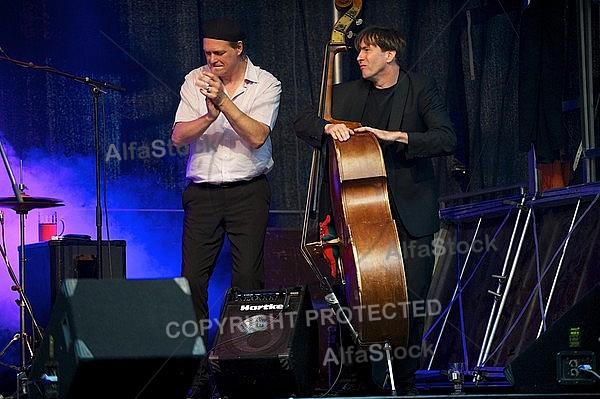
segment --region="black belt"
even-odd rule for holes
[[[261,174],[252,178],[248,180],[240,180],[231,182],[215,183],[202,182],[198,183],[192,182],[195,186],[206,188],[229,188],[241,186],[266,178],[265,174]]]

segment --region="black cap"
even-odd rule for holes
[[[233,42],[242,41],[246,38],[246,34],[242,26],[235,22],[229,19],[219,18],[220,19],[215,19],[205,22],[202,28],[204,38],[208,38]]]

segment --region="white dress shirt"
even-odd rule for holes
[[[190,151],[187,166],[186,177],[196,183],[206,182],[216,184],[246,180],[269,172],[273,168],[272,145],[270,135],[259,149],[254,149],[242,140],[232,128],[225,116],[221,113],[218,117],[207,129],[202,136],[189,146]],[[244,82],[233,94],[227,93],[239,109],[250,117],[269,126],[272,132],[278,115],[281,92],[281,83],[270,73],[255,65],[248,59]],[[181,99],[175,117],[175,123],[195,120],[207,113],[207,109],[204,96],[195,84],[197,75],[202,71],[208,71],[209,67],[205,65],[188,73],[180,91]]]

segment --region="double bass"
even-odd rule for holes
[[[310,206],[318,180],[315,176],[320,168],[320,149],[314,149],[303,233],[303,252],[308,261],[308,254],[321,254],[326,247],[333,245],[338,247],[342,282],[345,286],[349,326],[355,338],[361,345],[384,344],[399,347],[407,347],[409,325],[407,288],[402,253],[395,221],[392,216],[387,188],[387,176],[381,148],[376,137],[370,132],[355,133],[348,141],[339,141],[328,138],[328,169],[333,219],[338,238],[332,241],[306,244],[307,219],[310,213]],[[362,7],[362,0],[335,0],[335,7],[348,9],[334,26],[329,43],[326,48],[319,108],[319,116],[331,123],[343,123],[352,128],[360,126],[357,122],[336,120],[332,115],[333,63],[338,53],[347,51],[346,41],[350,27],[356,23]],[[339,306],[335,297],[333,305]],[[332,302],[325,296],[331,307]]]

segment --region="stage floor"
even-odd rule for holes
[[[472,377],[467,375],[461,390],[463,396],[471,399],[510,398],[514,399],[537,398],[543,399],[574,398],[600,398],[600,388],[596,386],[598,393],[589,388],[585,391],[575,392],[549,392],[529,393],[517,392],[500,374],[492,373],[487,379],[476,384],[472,381]],[[461,394],[453,394],[454,388],[443,372],[438,370],[432,371],[421,370],[417,374],[417,384],[420,394],[412,397],[417,398],[455,398]],[[391,398],[391,389],[379,395],[367,396],[353,396],[349,395],[341,396],[333,390],[317,387],[311,396],[300,397],[292,396],[288,398],[300,399],[329,398],[349,399],[354,398]],[[289,399],[273,397],[266,386],[264,395],[260,395],[260,399]],[[211,399],[226,399],[216,392]],[[0,399],[16,399],[16,396],[4,396],[0,395]],[[259,399],[253,395],[243,399]],[[338,387],[343,385],[343,380],[334,385]],[[27,395],[21,395],[21,399],[26,399]],[[241,399],[239,396],[229,399]]]
[[[600,397],[599,393],[576,394],[572,393],[552,394],[508,394],[504,393],[496,394],[486,394],[466,393],[464,396],[470,399],[505,398],[519,399],[524,398],[547,399],[566,398],[596,398]],[[455,398],[461,395],[450,395],[452,394],[445,395],[441,394],[437,395],[427,394],[423,394],[409,397],[414,398]],[[370,396],[368,398],[388,398],[391,396]],[[360,398],[365,398],[367,397],[337,397],[341,399]],[[320,396],[316,396],[312,398],[319,397]],[[300,399],[306,399],[304,398],[297,398]]]
[[[472,399],[495,398],[511,398],[515,399],[526,398],[590,398],[600,398],[600,392],[588,392],[584,393],[580,392],[542,393],[517,393],[512,386],[476,386],[467,382],[461,391],[464,396]],[[454,390],[452,386],[439,384],[435,386],[429,386],[418,383],[417,386],[419,390],[420,394],[416,396],[410,396],[416,398],[455,398],[461,394],[453,394]],[[379,396],[341,396],[331,395],[325,392],[316,391],[312,398],[326,398],[330,397],[343,398],[384,398],[392,396],[390,391],[389,395]]]
[[[416,398],[434,398],[438,399],[447,398],[455,398],[458,396],[464,396],[470,399],[510,398],[515,399],[536,398],[534,399],[582,398],[600,398],[600,393],[533,393],[525,394],[511,393],[499,389],[496,393],[492,392],[483,393],[476,390],[464,389],[464,395],[456,395],[449,393],[451,390],[444,393],[441,391],[437,392],[429,391],[423,391],[418,395],[409,397]],[[296,399],[333,398],[346,399],[357,398],[388,398],[392,396],[391,393],[386,396],[330,396],[323,393],[315,392],[314,396],[302,398],[293,398]],[[262,398],[278,399],[280,398],[273,398],[267,394]],[[218,395],[212,399],[220,398]]]
[[[495,369],[487,369],[487,379],[474,384],[472,376],[467,375],[460,393],[454,394],[454,387],[442,370],[421,370],[417,372],[417,384],[420,394],[412,397],[417,398],[455,398],[463,395],[470,399],[499,398],[510,398],[514,399],[529,398],[551,399],[564,398],[600,398],[600,388],[596,387],[599,392],[594,392],[588,388],[586,392],[560,392],[554,393],[550,392],[530,393],[516,392],[515,388],[509,384],[502,374]],[[382,395],[364,396],[341,396],[333,390],[317,388],[312,396],[300,397],[293,396],[294,399],[325,398],[355,399],[362,398],[391,398],[391,389]],[[280,399],[269,396],[268,390],[261,399]],[[212,399],[225,399],[216,394]],[[344,384],[339,382],[335,386],[341,386]]]
[[[550,398],[554,399],[559,398],[596,398],[600,397],[600,393],[588,393],[584,394],[578,393],[543,394],[518,394],[496,393],[480,394],[472,392],[467,392],[464,396],[470,399],[499,398],[510,398],[514,399],[529,398],[541,399]],[[443,394],[437,394],[425,393],[415,396],[409,396],[412,398],[455,398],[461,395]],[[367,398],[361,395],[361,397],[336,397],[341,399],[360,398]],[[368,398],[388,398],[392,395],[388,396],[369,396]],[[317,398],[322,396],[314,396],[311,398]],[[306,398],[297,398],[300,399],[308,399]]]

